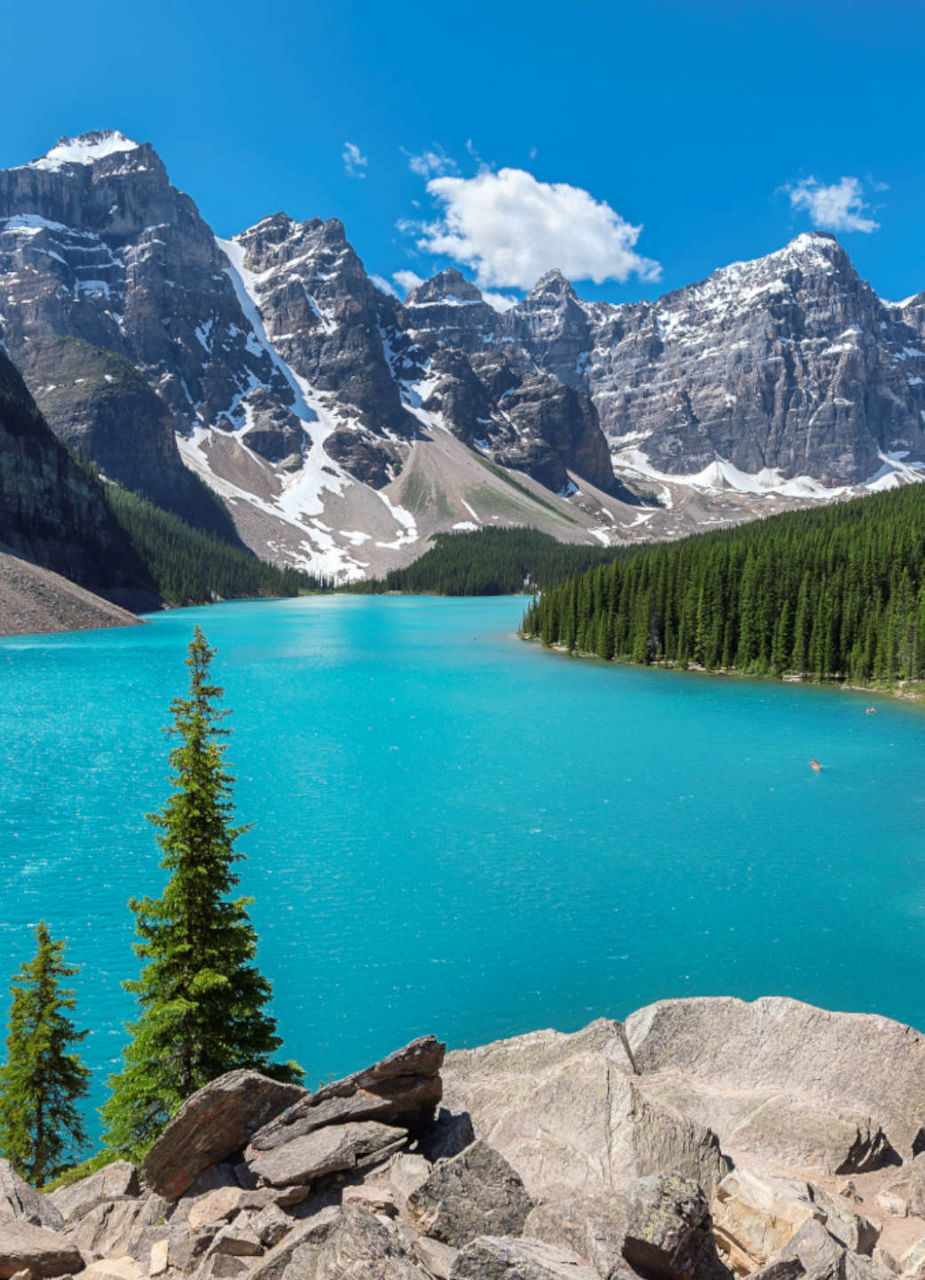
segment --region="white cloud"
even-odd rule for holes
[[[361,151],[357,145],[351,142],[345,142],[342,157],[346,171],[350,177],[366,178],[366,173],[362,171],[368,166],[368,158]]]
[[[397,298],[400,296],[395,286],[383,277],[376,274],[371,274],[369,278],[376,287],[381,291]]]
[[[482,295],[485,301],[489,305],[495,310],[502,313],[512,309],[517,303],[518,299],[507,295],[490,291],[483,291]]]
[[[856,231],[871,233],[881,225],[863,213],[870,208],[863,198],[863,186],[857,177],[844,176],[838,183],[824,185],[811,176],[799,183],[786,188],[793,208],[807,210],[815,226],[835,231]]]
[[[413,172],[421,176],[429,178],[456,171],[458,167],[455,161],[448,157],[438,144],[433,147],[419,154],[414,154],[403,150],[409,161],[409,166]]]
[[[483,171],[473,177],[437,176],[428,181],[428,192],[443,205],[443,215],[438,221],[416,226],[419,248],[473,267],[480,286],[529,289],[544,272],[556,267],[572,280],[625,281],[633,272],[645,279],[658,279],[660,264],[636,254],[634,247],[642,228],[628,223],[605,202],[595,200],[586,190],[562,183],[543,183],[524,170],[504,168],[497,172]]]
[[[424,281],[416,272],[409,270],[400,270],[393,273],[393,278],[401,289],[407,292],[415,288]]]

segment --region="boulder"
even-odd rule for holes
[[[609,1277],[623,1260],[623,1248],[628,1220],[628,1201],[624,1198],[585,1197],[552,1202],[535,1207],[527,1217],[523,1230],[525,1236],[534,1237],[574,1253],[600,1275]]]
[[[250,1141],[253,1152],[269,1151],[326,1126],[373,1120],[418,1131],[431,1119],[442,1094],[440,1071],[446,1048],[431,1035],[415,1040],[372,1066],[343,1079],[324,1086],[313,1094],[304,1093],[301,1098],[253,1133]]]
[[[150,1277],[158,1277],[167,1272],[169,1252],[169,1235],[153,1245],[149,1254],[148,1269]]]
[[[253,1071],[236,1070],[214,1080],[191,1096],[180,1108],[145,1157],[142,1173],[147,1185],[170,1201],[176,1200],[204,1170],[244,1148],[254,1134],[282,1111],[308,1094],[299,1086],[277,1082]]]
[[[100,1256],[117,1256],[130,1251],[129,1246],[133,1238],[143,1229],[155,1225],[165,1217],[168,1203],[159,1196],[148,1193],[142,1197],[118,1199],[99,1203],[85,1211],[81,1216],[72,1218],[62,1230],[62,1236],[78,1247]]]
[[[8,1160],[0,1158],[0,1217],[9,1216],[49,1230],[57,1230],[62,1224],[62,1215],[52,1196],[45,1196],[36,1191],[20,1177]]]
[[[121,1256],[97,1260],[89,1265],[81,1274],[82,1280],[145,1280],[143,1268],[136,1259],[129,1256]]]
[[[629,1193],[627,1225],[623,1246],[623,1258],[633,1269],[653,1280],[686,1280],[691,1275],[701,1280],[723,1280],[731,1274],[719,1260],[712,1232],[708,1202],[701,1187],[689,1179],[663,1174],[639,1180]]]
[[[408,1197],[409,1210],[420,1232],[459,1249],[479,1235],[519,1236],[533,1204],[520,1177],[500,1154],[483,1141],[478,1141],[453,1158],[439,1162],[426,1181]]]
[[[342,1194],[342,1203],[345,1208],[350,1204],[355,1204],[374,1214],[396,1219],[400,1211],[400,1201],[404,1200],[389,1182],[375,1182],[345,1187]]]
[[[583,1196],[606,1196],[641,1177],[665,1171],[693,1178],[710,1192],[729,1168],[714,1134],[657,1098],[647,1096],[633,1071],[619,1023],[601,1019],[573,1035],[543,1031],[448,1055],[443,1070],[448,1107],[469,1112],[476,1134],[500,1152],[519,1173],[530,1196],[537,1202]]]
[[[385,1159],[404,1145],[408,1137],[407,1130],[373,1121],[333,1125],[312,1131],[273,1148],[261,1150],[248,1149],[248,1166],[263,1181],[277,1187],[308,1183],[330,1174],[368,1167]]]
[[[246,1223],[236,1219],[235,1223],[230,1223],[220,1228],[209,1247],[207,1254],[220,1253],[238,1257],[255,1257],[263,1254],[264,1247],[254,1231]]]
[[[389,1182],[405,1200],[420,1186],[425,1182],[430,1175],[432,1168],[431,1162],[422,1155],[415,1153],[403,1153],[394,1157],[389,1165],[388,1174]]]
[[[808,1187],[813,1203],[825,1214],[824,1223],[828,1232],[850,1252],[870,1256],[880,1236],[880,1227],[864,1215],[853,1210],[840,1197],[834,1196],[814,1182],[809,1182]]]
[[[411,1246],[411,1255],[422,1264],[428,1274],[438,1280],[449,1280],[452,1266],[458,1254],[458,1250],[439,1241],[426,1237],[418,1237]]]
[[[117,1160],[84,1178],[69,1185],[61,1187],[50,1193],[49,1198],[65,1223],[84,1214],[90,1209],[104,1201],[139,1196],[140,1188],[137,1168],[128,1161]]]
[[[844,1249],[828,1232],[821,1222],[815,1219],[807,1219],[781,1252],[781,1259],[798,1259],[806,1272],[811,1274],[832,1272],[833,1277],[838,1277],[843,1267]]]
[[[300,1223],[259,1261],[252,1268],[249,1280],[281,1280],[288,1275],[288,1280],[296,1280],[310,1273],[308,1265],[317,1255],[318,1248],[337,1227],[343,1216],[342,1210],[333,1206],[326,1206]]]
[[[270,1249],[274,1247],[285,1237],[295,1224],[293,1219],[275,1204],[270,1204],[251,1217],[249,1226],[265,1248]]]
[[[805,1182],[772,1176],[741,1167],[728,1174],[718,1186],[712,1205],[713,1232],[719,1249],[735,1272],[741,1276],[767,1265],[793,1238],[805,1222],[812,1219],[824,1221],[825,1210],[815,1203]]]
[[[658,1077],[674,1096],[692,1095],[688,1112],[718,1134],[724,1150],[747,1151],[772,1159],[771,1144],[784,1134],[790,1140],[800,1128],[812,1128],[812,1167],[820,1172],[865,1171],[910,1154],[925,1113],[925,1037],[909,1027],[877,1015],[833,1013],[784,997],[766,997],[747,1003],[730,997],[666,1000],[633,1013],[625,1025],[631,1049],[643,1078]]]
[[[350,1206],[343,1211],[340,1221],[321,1244],[313,1261],[314,1269],[307,1272],[314,1280],[427,1280],[426,1274],[408,1257],[397,1234],[373,1215],[358,1206]],[[293,1269],[287,1274],[287,1280],[302,1280],[307,1271]]]
[[[193,1199],[186,1217],[191,1229],[196,1232],[205,1225],[229,1220],[238,1213],[246,1197],[255,1194],[246,1192],[238,1187],[223,1187]]]
[[[535,1239],[502,1237],[482,1237],[471,1242],[460,1251],[451,1267],[450,1280],[598,1280],[597,1274],[586,1267],[574,1253]]]
[[[20,1218],[3,1215],[0,1219],[0,1280],[6,1280],[21,1271],[28,1271],[33,1280],[44,1280],[48,1277],[64,1276],[82,1270],[85,1263],[78,1248],[59,1234]]]
[[[843,1280],[894,1280],[894,1272],[880,1260],[856,1254],[849,1251],[845,1253],[842,1263],[842,1272]]]

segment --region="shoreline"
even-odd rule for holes
[[[576,649],[571,651],[561,645],[546,645],[536,636],[527,636],[518,630],[516,637],[524,643],[537,645],[550,653],[563,657],[594,661],[605,665],[647,670],[658,670],[682,675],[691,674],[772,684],[795,685],[811,688],[863,693],[889,697],[901,702],[918,703],[925,701],[925,680],[920,688],[906,688],[902,681],[895,685],[866,685],[844,682],[837,679],[823,680],[808,679],[801,675],[788,673],[781,676],[763,675],[726,668],[709,669],[693,662],[684,666],[674,662],[664,661],[645,664],[622,658],[604,659],[597,654]]]

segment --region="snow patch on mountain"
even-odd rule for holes
[[[126,137],[121,132],[108,130],[88,133],[74,138],[63,137],[44,155],[25,167],[56,172],[69,165],[87,165],[112,155],[139,149],[140,144]]]

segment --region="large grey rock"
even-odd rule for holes
[[[834,1013],[782,997],[761,998],[751,1003],[726,997],[663,1001],[632,1014],[625,1027],[648,1093],[669,1099],[718,1134],[725,1150],[747,1152],[828,1173],[864,1171],[895,1159],[883,1138],[905,1159],[925,1115],[925,1038],[913,1029],[878,1015]]]
[[[633,1269],[653,1280],[685,1280],[692,1275],[701,1280],[732,1280],[729,1271],[719,1260],[713,1236],[708,1203],[703,1191],[696,1183],[675,1175],[658,1175],[639,1180],[630,1191],[626,1232],[623,1245],[623,1256]]]
[[[431,1035],[415,1040],[364,1070],[322,1087],[313,1094],[306,1094],[252,1135],[250,1153],[270,1150],[326,1126],[373,1120],[406,1128],[421,1128],[430,1121],[442,1095],[441,1068],[446,1048]]]
[[[35,1280],[67,1275],[82,1270],[84,1263],[80,1252],[74,1244],[57,1233],[12,1216],[0,1216],[0,1280],[4,1280],[26,1270]]]
[[[311,1269],[317,1256],[319,1247],[339,1225],[344,1215],[340,1208],[328,1205],[298,1224],[255,1265],[250,1274],[250,1280],[299,1280],[313,1275]]]
[[[478,1141],[453,1158],[439,1163],[424,1183],[408,1197],[408,1205],[419,1231],[458,1249],[480,1235],[519,1236],[533,1204],[518,1174],[499,1153],[482,1141]]]
[[[249,1168],[263,1181],[277,1187],[310,1183],[330,1174],[365,1168],[382,1161],[406,1144],[408,1136],[407,1130],[373,1121],[333,1125],[305,1134],[273,1148],[262,1151],[251,1150],[248,1155]]]
[[[314,1269],[309,1271],[313,1280],[426,1280],[425,1273],[408,1257],[396,1232],[388,1230],[374,1215],[357,1206],[349,1206],[344,1211],[338,1224],[322,1243],[313,1262]],[[296,1280],[297,1273],[289,1276],[286,1280]]]
[[[454,1109],[469,1111],[477,1134],[499,1151],[521,1175],[528,1193],[535,1201],[605,1195],[650,1174],[666,1171],[689,1176],[710,1191],[729,1168],[714,1134],[642,1089],[643,1082],[634,1076],[618,1023],[602,1019],[573,1035],[544,1031],[448,1055],[443,1072],[448,1101]]]
[[[524,1223],[524,1235],[573,1252],[601,1276],[608,1277],[621,1265],[629,1215],[629,1202],[625,1197],[577,1197],[571,1200],[559,1200],[534,1207]]]
[[[0,1217],[8,1216],[26,1221],[34,1225],[54,1230],[62,1226],[63,1218],[60,1209],[53,1196],[42,1195],[20,1177],[7,1159],[0,1159]]]
[[[880,1236],[880,1226],[863,1214],[852,1210],[842,1197],[832,1195],[818,1184],[810,1182],[809,1192],[815,1205],[825,1213],[824,1224],[829,1233],[850,1252],[870,1256]]]
[[[450,1280],[598,1280],[596,1273],[587,1268],[574,1253],[537,1240],[502,1237],[483,1237],[469,1243],[457,1256],[450,1271]]]
[[[140,1197],[128,1197],[100,1202],[87,1209],[82,1215],[73,1217],[62,1229],[61,1235],[80,1248],[98,1255],[116,1255],[129,1251],[129,1245],[134,1236],[145,1228],[156,1225],[165,1217],[168,1206],[167,1201],[155,1194],[149,1193]]]
[[[808,1274],[825,1269],[832,1269],[836,1275],[841,1268],[845,1250],[829,1233],[817,1219],[807,1219],[781,1252],[781,1259],[798,1259]]]
[[[279,1113],[305,1095],[306,1091],[297,1086],[274,1081],[256,1072],[237,1070],[228,1073],[200,1089],[182,1105],[144,1159],[141,1172],[148,1186],[169,1200],[176,1200],[204,1170],[245,1147],[253,1134]]]
[[[138,1196],[141,1192],[136,1167],[128,1161],[117,1160],[73,1184],[61,1187],[50,1193],[49,1197],[65,1223],[80,1216],[102,1201]]]

